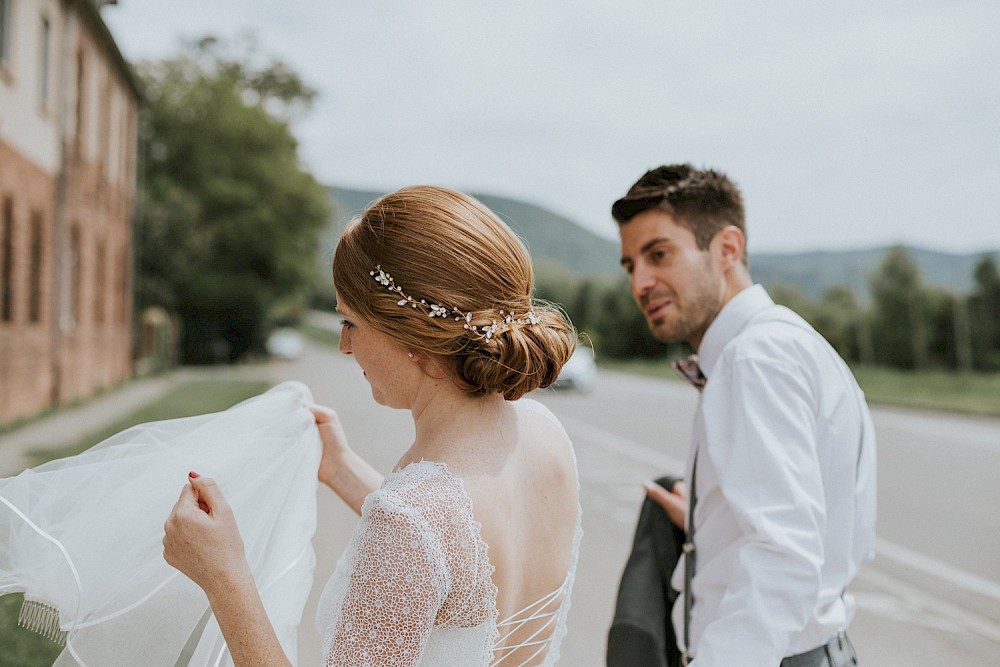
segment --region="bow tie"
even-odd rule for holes
[[[696,388],[699,392],[702,391],[707,381],[706,377],[702,372],[698,364],[698,359],[697,355],[692,355],[684,359],[677,359],[672,362],[672,367],[683,379]]]

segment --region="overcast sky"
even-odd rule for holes
[[[295,127],[304,163],[325,183],[380,190],[425,182],[521,198],[568,216],[609,238],[616,234],[608,208],[648,167],[684,161],[725,170],[745,191],[751,252],[857,248],[901,242],[951,252],[1000,250],[1000,2],[996,0],[849,0],[830,4],[800,0],[676,2],[672,0],[366,0],[360,3],[319,0],[121,0],[102,14],[129,60],[173,56],[184,38],[255,31],[264,50],[287,62],[321,93],[316,105]]]

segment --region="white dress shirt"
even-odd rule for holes
[[[697,448],[695,527],[696,567],[692,587],[694,601],[690,632],[695,667],[777,666],[783,658],[818,647],[846,628],[853,616],[854,602],[844,591],[862,564],[875,555],[875,445],[873,425],[863,395],[846,365],[829,344],[798,315],[772,301],[763,288],[757,284],[738,293],[711,323],[698,350],[700,367],[708,379],[699,401],[688,465],[688,480]],[[673,622],[682,652],[684,621],[684,564],[682,558],[672,576],[672,587],[682,592],[673,609]]]

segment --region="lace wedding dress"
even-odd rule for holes
[[[488,546],[483,540],[465,484],[442,463],[420,460],[386,476],[382,487],[365,498],[359,523],[320,599],[316,625],[325,639],[324,653],[327,667],[490,667],[550,666],[558,660],[560,643],[566,632],[566,621],[582,532],[578,507],[569,570],[561,586],[512,616],[500,620]],[[514,405],[556,418],[542,404],[524,398]]]

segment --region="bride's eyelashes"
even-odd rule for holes
[[[351,329],[355,326],[354,323],[349,321],[350,320],[343,319],[342,322],[342,328],[345,329]]]

